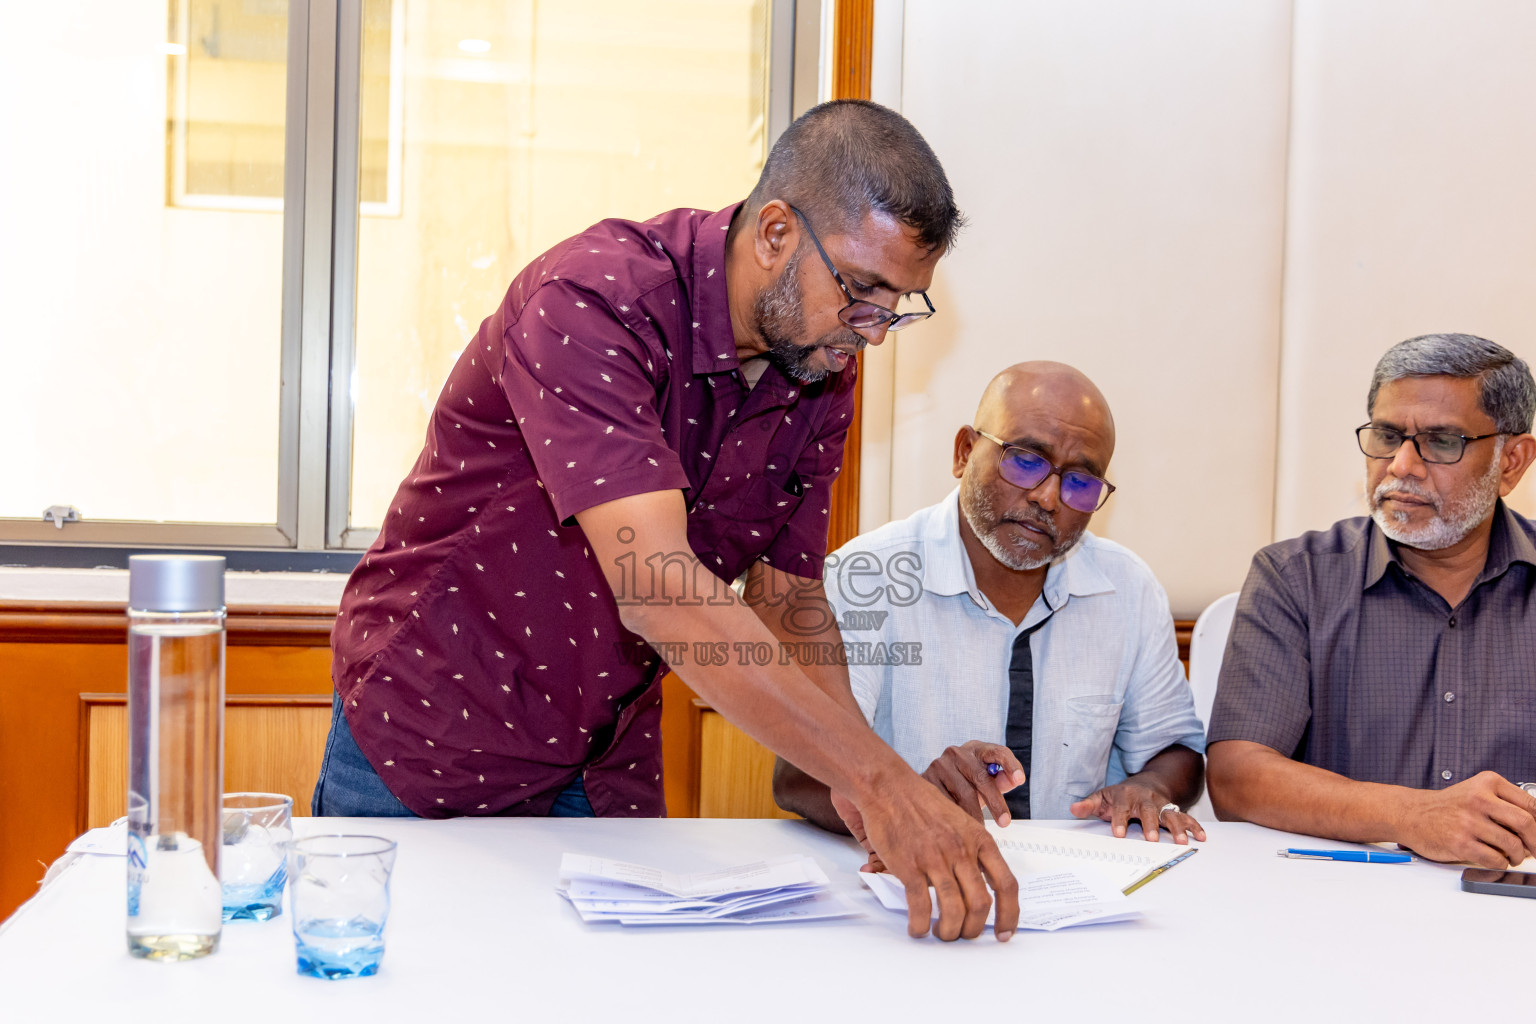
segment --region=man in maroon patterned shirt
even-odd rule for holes
[[[659,700],[664,661],[732,722],[831,787],[854,832],[908,885],[913,935],[928,931],[930,885],[938,891],[940,937],[979,935],[990,903],[983,876],[998,890],[998,938],[1011,937],[1017,912],[1014,880],[984,831],[875,737],[851,697],[845,669],[775,657],[762,666],[743,652],[780,649],[780,641],[840,642],[821,584],[831,494],[853,408],[854,354],[886,333],[932,314],[925,291],[961,220],[935,154],[905,119],[877,105],[844,100],[809,111],[779,138],[748,201],[715,213],[680,209],[642,223],[607,220],[553,248],[523,270],[457,362],[432,413],[424,449],[393,500],[379,536],[350,578],[332,637],[337,708],[314,800],[316,814],[663,815]],[[746,574],[744,600],[725,584]]]

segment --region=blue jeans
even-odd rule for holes
[[[326,750],[312,799],[311,811],[314,816],[372,817],[416,817],[387,787],[355,743],[338,697],[333,697],[333,714]],[[550,817],[594,817],[594,812],[585,794],[583,779],[579,774],[558,796],[549,813]]]

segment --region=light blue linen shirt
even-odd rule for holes
[[[1145,563],[1125,547],[1087,532],[1066,557],[1049,566],[1043,592],[1019,627],[997,610],[979,589],[961,537],[957,488],[943,501],[852,540],[827,560],[826,593],[850,646],[849,673],[854,696],[876,733],[920,773],[949,746],[972,740],[1004,742],[1009,691],[1009,663],[1015,638],[1055,609],[1048,622],[1030,637],[1035,686],[1030,787],[1031,817],[1038,819],[1070,818],[1069,804],[1141,770],[1152,757],[1176,742],[1203,753],[1204,735],[1180,661],[1167,596]]]

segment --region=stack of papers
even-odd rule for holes
[[[634,864],[568,853],[562,857],[558,890],[588,922],[617,922],[624,925],[714,924],[752,924],[859,916],[858,910],[830,891],[827,876],[812,858],[797,855],[696,874],[676,874]]]
[[[1050,931],[1081,925],[1117,922],[1139,918],[1142,913],[1132,907],[1129,898],[1110,881],[1093,872],[1058,871],[1019,877],[1020,929]],[[895,876],[887,873],[861,873],[860,877],[886,909],[906,914],[908,909],[904,886]],[[930,889],[934,918],[939,917],[934,891]],[[988,927],[994,924],[995,906],[986,919]]]

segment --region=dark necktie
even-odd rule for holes
[[[1015,755],[1026,773],[1026,782],[1007,793],[1005,799],[1012,816],[1018,819],[1030,819],[1030,789],[1033,778],[1032,755],[1032,720],[1034,697],[1034,683],[1030,637],[1050,619],[1049,612],[1044,619],[1020,633],[1014,641],[1009,668],[1010,689],[1006,723],[1005,743]]]

